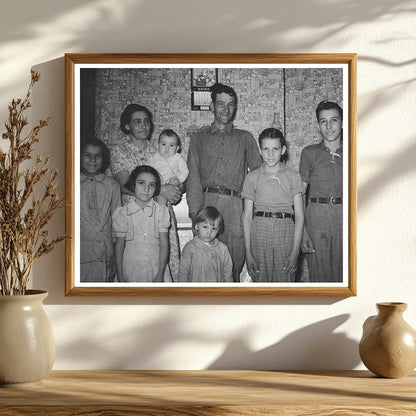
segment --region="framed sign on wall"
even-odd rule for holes
[[[66,296],[354,296],[356,292],[356,54],[66,54],[66,233],[72,237],[66,244]],[[168,178],[155,160],[160,156],[171,171],[174,158],[178,170]],[[140,196],[138,189],[145,183],[154,188],[144,197]],[[202,224],[214,229],[205,242]],[[161,148],[169,142],[174,153],[164,155]],[[180,178],[181,169],[188,171]],[[216,210],[200,210],[208,206]]]

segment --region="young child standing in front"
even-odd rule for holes
[[[121,205],[120,190],[118,183],[112,177],[104,175],[110,164],[110,153],[106,145],[99,138],[90,138],[81,143],[80,201],[80,282],[114,282],[116,274],[116,267],[114,255],[114,247],[112,231],[112,215],[117,207]]]
[[[262,166],[248,174],[244,182],[242,196],[244,203],[243,221],[247,269],[254,282],[290,282],[294,281],[302,235],[304,219],[302,196],[304,189],[299,173],[287,166],[288,153],[284,136],[280,130],[273,128],[268,128],[261,133],[259,137],[260,152],[263,160]]]
[[[322,139],[320,143],[307,146],[302,150],[299,169],[304,185],[308,187],[308,197],[306,201],[306,218],[301,249],[306,255],[309,272],[309,278],[311,282],[341,282],[343,278],[343,159],[342,132],[343,110],[337,103],[330,101],[322,101],[317,106],[316,113],[319,129]]]
[[[149,160],[149,165],[155,168],[159,172],[162,181],[162,185],[167,184],[175,185],[180,188],[187,178],[189,173],[186,162],[180,155],[181,147],[179,136],[172,129],[166,129],[161,132],[159,136],[158,147],[158,152],[151,156]],[[166,205],[167,201],[160,194],[156,198],[157,202]]]
[[[116,210],[113,216],[113,228],[116,233],[116,259],[118,282],[158,282],[171,281],[167,266],[169,255],[168,229],[170,224],[170,217],[167,207],[161,205],[154,201],[153,197],[159,194],[161,186],[159,174],[155,169],[147,165],[140,165],[133,170],[125,186],[129,190],[135,194],[134,200]]]
[[[227,246],[216,238],[224,229],[224,223],[222,215],[215,207],[208,206],[199,210],[196,216],[195,230],[196,234],[194,238],[186,244],[182,252],[179,273],[179,282],[204,282],[208,283],[229,282],[233,282],[232,273],[232,260]]]

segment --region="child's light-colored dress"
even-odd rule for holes
[[[233,283],[232,268],[233,266],[231,257],[227,246],[216,238],[209,244],[204,242],[197,236],[186,244],[182,252],[179,273],[179,281],[184,282]]]
[[[141,208],[134,199],[126,205],[117,209],[113,215],[113,228],[117,237],[125,237],[125,248],[123,258],[123,277],[125,282],[144,282],[148,283],[153,281],[157,274],[159,266],[159,233],[163,232],[167,233],[170,225],[170,217],[168,208],[157,203],[152,199],[145,208]],[[171,281],[168,267],[166,267],[165,274],[165,281]]]
[[[121,204],[120,191],[119,184],[111,177],[100,174],[89,178],[81,173],[80,178],[80,282],[113,282],[115,279],[116,271],[113,244],[112,226],[111,216]]]

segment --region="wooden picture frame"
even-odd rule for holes
[[[356,295],[356,90],[356,53],[314,54],[76,54],[70,53],[65,55],[66,153],[65,185],[66,209],[66,234],[71,237],[66,243],[66,275],[65,292],[67,296],[275,296],[347,297]],[[279,123],[284,132],[289,145],[299,159],[299,148],[295,138],[313,136],[317,126],[314,110],[319,99],[329,99],[334,96],[341,97],[344,114],[343,148],[347,155],[344,161],[343,248],[344,257],[342,282],[325,283],[321,282],[265,283],[196,284],[162,283],[137,284],[111,283],[86,283],[80,281],[79,275],[79,177],[80,155],[79,150],[81,134],[108,136],[111,129],[100,124],[109,121],[116,131],[118,121],[114,102],[120,107],[132,101],[130,90],[135,87],[135,97],[153,100],[158,117],[169,119],[168,114],[161,114],[166,107],[175,108],[175,99],[169,96],[171,78],[179,71],[185,71],[190,84],[189,68],[203,66],[219,68],[219,81],[234,87],[238,97],[243,84],[250,91],[263,91],[263,96],[245,101],[239,97],[236,123],[243,112],[245,118],[241,123],[243,128],[249,130],[244,123],[248,123],[257,141],[259,129]],[[182,94],[180,109],[186,123],[191,117],[194,124],[202,117],[209,117],[213,114],[207,111],[201,116],[191,110],[191,85],[181,85],[171,95]],[[288,111],[289,106],[297,102],[309,105],[308,116],[304,108],[301,118],[291,124],[290,118],[297,110]],[[266,74],[274,79],[275,71],[279,71],[280,86],[284,79],[284,86],[274,91],[269,78],[264,83]],[[100,87],[102,102],[96,97],[97,79],[88,82],[88,74],[94,73],[95,78],[98,70],[101,75]],[[134,74],[144,74],[145,69],[152,89]],[[283,113],[272,109],[275,98],[279,101]],[[87,78],[87,82],[81,82],[81,71]],[[169,73],[169,78],[163,78],[163,69]],[[189,107],[186,97],[189,92]],[[161,81],[155,88],[159,76]],[[178,116],[171,121],[177,123]],[[110,90],[105,89],[111,83]]]

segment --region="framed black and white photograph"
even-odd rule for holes
[[[356,295],[356,54],[66,54],[66,232],[70,237],[66,243],[66,296],[335,296],[344,297]]]

